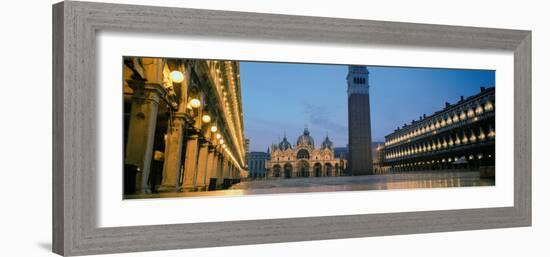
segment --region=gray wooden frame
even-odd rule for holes
[[[527,226],[531,225],[531,31],[434,25],[376,21],[326,18],[174,8],[67,1],[53,5],[53,251],[62,255],[77,255],[252,244],[435,232]],[[95,35],[98,30],[164,33],[251,39],[343,43],[360,45],[373,44],[514,51],[514,179],[514,207],[509,207],[340,216],[241,221],[104,228],[96,226],[96,111],[96,54]]]

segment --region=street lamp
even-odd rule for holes
[[[175,70],[170,73],[170,77],[172,81],[173,82],[177,83],[181,83],[184,79],[184,76],[182,72],[177,70]]]
[[[192,98],[189,103],[191,104],[189,105],[193,108],[198,108],[202,105],[201,104],[200,100],[196,98]]]
[[[202,121],[205,123],[209,123],[211,121],[211,117],[207,114],[204,114],[202,117]]]
[[[216,125],[212,125],[210,129],[211,132],[213,133],[217,132],[218,129]]]

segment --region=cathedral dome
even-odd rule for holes
[[[333,149],[333,142],[329,140],[328,134],[323,142],[322,141],[321,149]]]
[[[284,140],[280,142],[278,147],[279,149],[284,151],[285,150],[290,149],[292,148],[290,143],[288,141],[286,137],[286,136],[282,139]]]
[[[313,138],[309,135],[309,132],[307,128],[305,128],[303,134],[298,138],[297,142],[297,146],[302,147],[309,147],[314,148],[314,142]]]

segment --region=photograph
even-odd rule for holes
[[[23,197],[7,197],[10,206],[23,206],[28,213],[45,213],[42,218],[17,221],[20,211],[7,220],[7,236],[32,239],[34,245],[9,243],[7,256],[87,255],[218,256],[332,256],[344,253],[373,254],[388,255],[389,249],[397,255],[469,255],[473,251],[489,255],[545,251],[545,245],[537,243],[549,229],[541,228],[542,211],[537,196],[548,194],[542,167],[545,144],[538,135],[548,126],[537,124],[547,109],[535,103],[550,102],[540,89],[545,88],[543,33],[544,8],[522,4],[449,5],[375,2],[333,3],[291,1],[268,5],[222,1],[196,1],[192,4],[128,0],[123,3],[66,1],[11,13],[36,18],[7,24],[35,23],[38,29],[18,29],[15,44],[32,44],[19,50],[12,47],[5,63],[17,72],[8,74],[7,115],[8,152],[12,154],[6,175],[33,175],[31,190]],[[30,162],[50,164],[51,173],[25,164]],[[21,192],[21,183],[9,183],[6,192]],[[52,39],[49,44],[36,44],[39,34]],[[51,89],[35,78],[51,78]],[[32,116],[38,107],[47,112]],[[51,128],[37,126],[50,122]]]
[[[123,134],[123,199],[171,198],[180,197],[222,197],[267,194],[334,192],[365,190],[403,190],[495,186],[495,136],[495,70],[453,69],[438,67],[398,67],[370,64],[366,59],[364,65],[271,62],[261,61],[124,56],[122,60]]]

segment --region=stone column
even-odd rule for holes
[[[180,83],[172,83],[173,89],[177,92],[179,92],[179,103],[177,111],[170,116],[171,122],[166,136],[164,157],[163,178],[159,191],[168,192],[180,191],[181,189],[183,177],[183,168],[185,160],[185,155],[184,151],[187,140],[185,130],[188,125],[187,121],[187,90],[189,86],[190,76],[189,67],[180,67],[180,69],[184,75],[184,80]]]
[[[224,177],[228,179],[232,179],[231,174],[231,165],[229,161],[229,160],[226,159],[225,168],[224,173]]]
[[[203,139],[199,139],[200,143],[199,142],[198,164],[196,169],[197,171],[196,190],[201,191],[205,190],[206,188],[206,181],[208,154],[208,143],[207,141],[203,141]]]
[[[217,178],[216,176],[217,156],[215,152],[215,149],[211,146],[210,146],[208,151],[207,164],[206,181],[206,185],[207,191],[210,187],[210,182],[211,178]]]
[[[193,135],[188,137],[187,146],[185,157],[185,165],[183,177],[183,191],[192,191],[195,189],[196,177],[196,171],[198,155],[199,141],[197,135]]]
[[[223,153],[219,153],[218,156],[217,179],[218,188],[223,184],[224,174],[223,172],[224,168],[224,162]]]
[[[229,163],[226,157],[224,157],[222,162],[223,164],[222,174],[224,181],[229,180],[231,179],[229,173]],[[228,185],[223,185],[226,186]],[[226,183],[225,181],[224,183]]]
[[[230,171],[230,165],[229,161],[226,156],[226,158],[224,158],[224,168],[223,172],[224,176],[224,179],[228,179],[231,180]]]
[[[172,124],[169,129],[166,138],[166,142],[164,158],[163,177],[162,183],[158,191],[168,192],[179,191],[179,182],[181,174],[182,159],[181,159],[184,142],[184,136],[185,122],[183,113],[176,113],[173,117]]]
[[[128,84],[134,91],[132,101],[128,131],[128,136],[125,157],[125,164],[135,165],[139,170],[136,176],[136,192],[146,193],[150,193],[150,189],[148,183],[151,162],[153,151],[154,136],[156,125],[158,106],[159,102],[165,93],[164,88],[158,84],[129,81]]]
[[[226,168],[224,172],[225,176],[225,178],[227,178],[232,179],[231,170],[231,164],[228,159],[227,161],[226,159]]]

